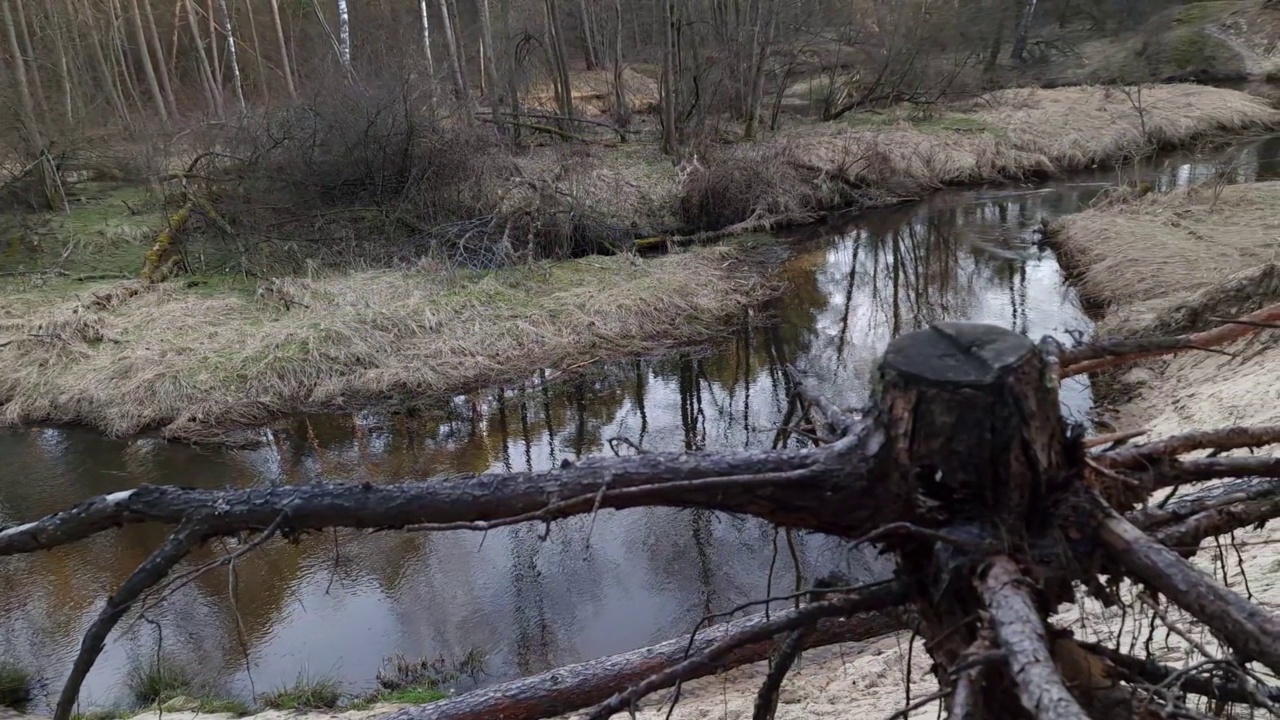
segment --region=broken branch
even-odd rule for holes
[[[1156,357],[1189,349],[1206,350],[1238,340],[1280,321],[1280,304],[1273,304],[1222,326],[1202,332],[1167,338],[1104,341],[1066,350],[1059,357],[1061,378],[1097,371],[1147,358]]]
[[[1184,433],[1153,442],[1100,454],[1095,459],[1113,469],[1144,469],[1163,459],[1196,451],[1210,449],[1223,451],[1244,448],[1265,446],[1280,443],[1280,425],[1261,426],[1237,426]]]
[[[1098,525],[1098,535],[1111,557],[1135,577],[1165,596],[1203,623],[1230,648],[1246,658],[1257,660],[1275,672],[1280,672],[1280,623],[1275,616],[1219,584],[1175,552],[1144,533],[1115,512],[1100,499],[1095,499],[1094,510]]]

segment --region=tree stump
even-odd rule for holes
[[[992,560],[1012,558],[1031,577],[1054,594],[1070,593],[1070,579],[1029,559],[1044,555],[1043,547],[1060,547],[1052,499],[1068,487],[1071,471],[1068,433],[1059,408],[1057,384],[1044,357],[1027,337],[996,326],[947,322],[901,336],[890,343],[876,375],[876,412],[887,438],[876,467],[911,520],[883,540],[886,549],[898,554],[900,575],[912,583],[921,632],[944,688],[958,679],[953,670],[992,645],[992,637],[984,637],[979,619],[987,611],[980,588]],[[986,672],[972,694],[974,709],[984,717],[1028,717],[1009,672]],[[1042,633],[1048,604],[1043,593],[1037,593]]]

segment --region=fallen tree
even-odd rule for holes
[[[1280,463],[1268,457],[1181,458],[1197,451],[1263,447],[1280,442],[1280,427],[1226,428],[1127,446],[1140,431],[1090,439],[1063,419],[1058,402],[1058,379],[1099,361],[1108,367],[1155,352],[1202,349],[1270,328],[1275,308],[1184,339],[1065,348],[985,324],[943,323],[894,339],[876,372],[876,395],[865,411],[850,413],[818,395],[797,376],[788,418],[798,418],[813,447],[752,452],[664,454],[592,459],[545,472],[460,476],[392,485],[330,484],[217,491],[145,486],[91,499],[51,516],[0,530],[0,556],[39,551],[82,540],[126,523],[163,523],[176,530],[112,596],[89,629],[58,701],[55,720],[68,720],[83,681],[114,626],[139,601],[156,602],[199,573],[230,562],[273,538],[336,527],[415,532],[477,530],[640,506],[695,507],[751,515],[779,524],[877,545],[898,560],[894,579],[873,585],[824,589],[795,610],[725,623],[688,638],[401,711],[392,720],[501,717],[507,720],[542,718],[590,707],[591,719],[632,711],[642,698],[660,689],[773,654],[776,662],[759,695],[756,720],[772,718],[782,678],[801,649],[889,632],[910,625],[926,642],[950,717],[1021,718],[1132,717],[1139,708],[1158,717],[1190,717],[1181,695],[1148,683],[1163,670],[1148,659],[1111,657],[1072,638],[1047,620],[1057,609],[1080,600],[1081,587],[1105,603],[1117,603],[1119,579],[1126,579],[1184,609],[1217,639],[1224,652],[1213,664],[1235,669],[1230,684],[1188,669],[1176,675],[1183,692],[1230,690],[1231,701],[1275,711],[1273,690],[1251,680],[1251,663],[1280,674],[1280,620],[1222,585],[1187,561],[1202,540],[1280,515]],[[257,531],[234,555],[174,575],[177,563],[208,539]],[[1155,490],[1208,479],[1226,480],[1153,507],[1144,502]]]

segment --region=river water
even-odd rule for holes
[[[872,365],[892,336],[944,319],[993,322],[1033,336],[1088,337],[1092,323],[1051,252],[1033,244],[1039,220],[1078,211],[1118,177],[1113,168],[1044,184],[941,192],[913,205],[847,216],[791,234],[795,254],[780,270],[789,287],[781,297],[745,314],[720,344],[670,355],[591,365],[564,381],[543,377],[523,390],[492,388],[416,417],[373,413],[293,418],[271,429],[267,445],[253,450],[195,449],[146,437],[115,441],[76,427],[0,430],[0,522],[32,519],[90,496],[152,482],[207,488],[338,479],[387,483],[445,473],[545,469],[567,459],[640,447],[650,451],[767,447],[785,411],[784,363],[798,364],[836,401],[853,406],[865,402]],[[834,568],[860,579],[887,572],[881,561],[819,535],[780,536],[762,522],[708,512],[650,509],[602,513],[599,517],[489,532],[405,535],[338,533],[271,545],[238,561],[233,572],[213,571],[121,623],[84,687],[86,707],[111,707],[127,703],[123,682],[131,666],[162,653],[186,664],[228,693],[246,697],[307,675],[337,677],[351,693],[371,688],[381,660],[394,654],[455,659],[475,649],[485,655],[485,683],[639,647],[688,632],[702,615],[793,587],[797,568],[809,580]],[[48,553],[0,559],[0,655],[40,669],[55,694],[86,628],[110,592],[166,537],[164,527],[131,527]],[[1209,156],[1165,155],[1147,163],[1141,177],[1161,189],[1198,182],[1225,156],[1235,162],[1237,181],[1280,179],[1280,137],[1243,141]],[[1064,411],[1085,423],[1091,403],[1087,379],[1072,379],[1063,389]],[[189,561],[191,568],[214,556],[215,548]]]

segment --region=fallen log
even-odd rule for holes
[[[733,635],[749,631],[766,622],[765,615],[760,614],[712,627],[697,634],[691,644],[688,637],[682,637],[654,646],[551,670],[537,675],[489,687],[426,705],[406,708],[388,716],[384,720],[536,720],[580,710],[607,700],[621,688],[636,685]],[[827,619],[802,635],[803,650],[843,643],[871,640],[903,629],[904,622],[893,613],[875,613],[840,619]],[[706,675],[765,660],[776,646],[772,640],[741,647]],[[770,615],[775,621],[796,613],[789,610]]]

